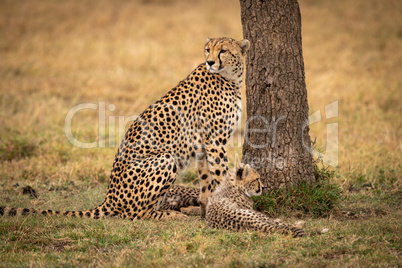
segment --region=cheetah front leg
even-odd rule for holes
[[[201,217],[205,219],[206,208],[208,197],[212,195],[213,189],[213,182],[210,173],[207,161],[207,160],[204,153],[202,159],[199,160],[197,159],[198,176],[200,184],[200,197]]]
[[[205,218],[206,208],[207,203],[208,199],[212,194],[214,190],[214,185],[215,181],[218,185],[222,181],[224,176],[228,173],[228,160],[226,151],[224,147],[210,147],[206,146],[205,149],[202,160],[198,160],[198,175],[201,189],[200,193],[201,213],[201,217]]]
[[[238,211],[242,215],[244,215],[242,221],[246,229],[250,229],[267,233],[274,231],[283,234],[291,234],[295,237],[301,237],[306,235],[304,231],[301,229],[282,222],[281,220],[277,219],[273,219],[259,212],[252,210],[242,209]]]
[[[212,205],[208,207],[206,218],[208,225],[212,227],[238,231],[251,230],[267,233],[277,232],[283,234],[293,234],[294,237],[301,237],[306,235],[302,229],[283,223],[277,219],[273,219],[259,212],[253,210],[247,209],[234,208],[231,202],[226,202],[223,200],[220,202]]]

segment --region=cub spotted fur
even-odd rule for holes
[[[216,189],[208,201],[206,213],[206,220],[209,226],[213,227],[238,231],[252,230],[269,233],[275,231],[284,234],[292,233],[294,237],[300,237],[305,235],[304,231],[298,227],[294,227],[284,223],[277,219],[273,219],[253,209],[253,201],[251,197],[261,195],[263,189],[263,185],[257,172],[253,168],[248,165],[240,164],[231,175],[226,177]]]
[[[263,187],[257,172],[248,165],[240,164],[237,168],[230,171],[228,175],[218,187],[210,198],[208,203],[206,220],[211,227],[228,229],[237,231],[248,230],[254,230],[264,232],[277,231],[281,233],[292,233],[296,238],[305,235],[303,230],[305,223],[304,221],[299,221],[292,226],[283,223],[278,219],[273,219],[253,209],[253,201],[250,196],[256,196],[261,194]],[[199,189],[173,185],[166,198],[163,201],[163,207],[171,207],[175,210],[180,210],[182,213],[200,215],[200,208],[194,200],[197,200]],[[319,235],[328,232],[328,229],[322,229],[321,231],[308,233],[308,235]]]

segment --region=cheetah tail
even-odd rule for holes
[[[299,237],[301,237],[306,236],[306,232],[303,230],[299,228],[295,227],[290,227],[290,231],[292,232],[294,238]]]
[[[71,217],[86,217],[96,219],[103,218],[109,216],[115,216],[115,213],[113,213],[103,204],[96,208],[88,210],[82,211],[66,211],[44,210],[39,210],[31,208],[18,208],[4,207],[0,207],[0,216],[25,216],[32,215],[36,214],[45,216],[60,215]]]

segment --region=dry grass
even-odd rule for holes
[[[402,92],[401,87],[402,80],[400,74],[402,67],[402,30],[401,3],[397,1],[356,1],[352,3],[335,5],[330,2],[317,5],[312,1],[306,1],[307,6],[302,14],[304,25],[303,31],[304,51],[309,101],[312,112],[335,100],[339,100],[339,134],[340,138],[339,157],[339,164],[342,175],[347,182],[349,173],[357,173],[362,174],[373,173],[379,167],[385,167],[396,170],[400,170],[402,144],[401,140],[402,130]],[[319,141],[325,141],[324,122],[312,128],[312,136],[317,135]],[[301,7],[303,12],[303,1]]]
[[[316,137],[319,145],[325,147],[326,124],[339,122],[339,168],[336,182],[342,185],[346,195],[345,206],[351,211],[349,216],[307,221],[310,228],[330,227],[333,231],[328,236],[298,240],[255,233],[238,234],[210,229],[201,220],[193,219],[188,222],[158,223],[145,221],[135,223],[115,220],[99,221],[60,219],[0,219],[0,266],[21,265],[47,266],[52,265],[162,266],[167,259],[169,266],[247,266],[251,265],[282,266],[333,266],[400,265],[401,176],[402,94],[402,2],[394,0],[331,1],[300,0],[303,25],[303,45],[310,112],[320,109],[324,115],[324,106],[339,99],[339,117],[311,125],[311,137]],[[98,137],[98,112],[84,109],[73,118],[73,133],[81,140],[87,142],[105,139],[106,145],[114,141],[116,146],[103,148],[81,149],[69,144],[64,132],[64,122],[67,112],[76,104],[105,102],[117,106],[114,110],[106,110],[106,119],[136,115],[184,78],[203,59],[202,50],[206,37],[229,36],[240,39],[242,35],[239,5],[236,1],[157,1],[0,1],[0,166],[0,204],[61,209],[88,208],[102,201],[118,139],[108,139],[114,128],[107,128],[106,137]],[[19,188],[11,187],[17,182],[21,185],[30,185],[40,192],[38,200],[19,195]],[[229,152],[231,156],[242,151],[236,142]],[[370,183],[375,190],[363,188]]]

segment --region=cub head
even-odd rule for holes
[[[208,38],[205,47],[206,66],[208,70],[212,73],[218,73],[223,77],[229,80],[235,80],[240,79],[243,72],[243,58],[245,54],[248,50],[250,46],[250,42],[246,39],[239,41],[226,37],[219,38],[214,38],[212,39]]]
[[[246,164],[240,164],[235,168],[236,172],[236,177],[235,182],[237,187],[243,191],[246,195],[250,197],[253,196],[258,196],[262,194],[263,189],[263,185],[260,179],[260,176],[257,171],[254,170],[250,165]]]

